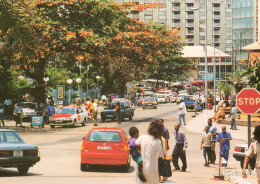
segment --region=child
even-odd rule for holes
[[[211,150],[212,144],[211,146],[212,135],[209,131],[209,127],[207,126],[206,126],[203,133],[202,134],[201,149],[202,150],[203,148],[203,154],[205,161],[205,162],[204,166],[208,167],[209,165],[209,160],[210,160],[209,158],[211,158]],[[208,159],[207,160],[206,153],[208,157]]]
[[[131,137],[128,142],[130,150],[130,154],[131,154],[133,159],[138,165],[138,175],[139,179],[143,182],[146,182],[146,180],[143,174],[142,169],[143,165],[143,161],[140,153],[137,149],[137,145],[135,143],[136,140],[139,136],[139,131],[136,127],[132,127],[129,129],[129,133]]]

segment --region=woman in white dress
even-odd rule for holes
[[[141,148],[141,154],[143,161],[143,173],[146,180],[145,184],[158,184],[159,180],[158,165],[158,158],[163,156],[162,146],[160,138],[164,129],[164,128],[161,121],[159,120],[154,120],[149,124],[148,133],[150,135],[143,135],[139,137],[136,141],[136,145],[139,145]],[[137,184],[144,184],[141,180],[137,177]]]

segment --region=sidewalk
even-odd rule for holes
[[[206,110],[205,110],[201,113],[197,113],[196,117],[192,118],[185,127],[187,130],[198,133],[202,133],[206,124],[207,124],[206,114]],[[216,123],[215,124],[213,120],[213,125],[215,125],[217,127],[218,131],[221,131],[222,126],[226,126],[227,127],[227,131],[231,133],[233,139],[235,139],[247,141],[248,137],[248,127],[246,126],[237,126],[237,129],[239,130],[232,130],[229,125],[225,125]],[[208,117],[213,117],[214,115],[214,111],[212,110],[208,110]],[[254,126],[252,129],[251,127],[251,132],[255,131],[254,130]]]

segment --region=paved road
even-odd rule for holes
[[[56,128],[53,130],[47,127],[43,130],[35,128],[34,131],[29,131],[25,133],[21,133],[24,140],[28,143],[36,144],[40,146],[41,161],[29,170],[28,176],[18,176],[16,169],[0,169],[0,184],[69,184],[73,183],[82,184],[80,183],[100,184],[104,183],[109,184],[134,184],[136,179],[135,164],[132,160],[128,173],[121,172],[119,168],[113,167],[101,167],[93,168],[93,172],[80,172],[80,150],[83,136],[93,127],[91,121],[87,126],[74,128]],[[202,184],[221,183],[229,183],[227,182],[217,182],[210,180],[213,176],[213,172],[217,168],[217,164],[206,169],[203,165],[204,161],[202,156],[202,152],[199,148],[200,144],[201,135],[197,133],[193,133],[185,130],[189,144],[187,152],[188,165],[187,172],[174,172],[173,175],[166,183],[176,183],[180,184],[185,183],[198,183]],[[116,127],[124,128],[127,133],[130,126],[137,126],[139,129],[141,134],[145,134],[147,132],[148,124],[152,119],[161,118],[165,119],[165,124],[170,131],[170,143],[171,151],[167,153],[170,154],[174,146],[173,125],[177,120],[177,106],[174,104],[164,104],[159,106],[157,110],[151,109],[146,109],[136,108],[135,115],[133,121],[126,121],[119,125],[114,122],[99,123],[99,126]],[[232,152],[231,150],[229,166],[240,166],[232,157]],[[232,150],[234,150],[234,145],[245,142],[238,140],[232,140]],[[187,119],[190,120],[192,113],[188,113]],[[256,178],[249,178],[254,182]]]

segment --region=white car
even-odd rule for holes
[[[49,118],[50,123],[50,127],[53,128],[56,126],[63,126],[67,127],[69,126],[74,127],[80,124],[80,125],[85,126],[88,118],[88,112],[84,111],[81,107],[77,106],[66,106],[59,108],[55,114]]]
[[[157,97],[157,103],[166,103],[167,101],[166,102],[166,97],[167,96],[163,95],[158,94]]]

